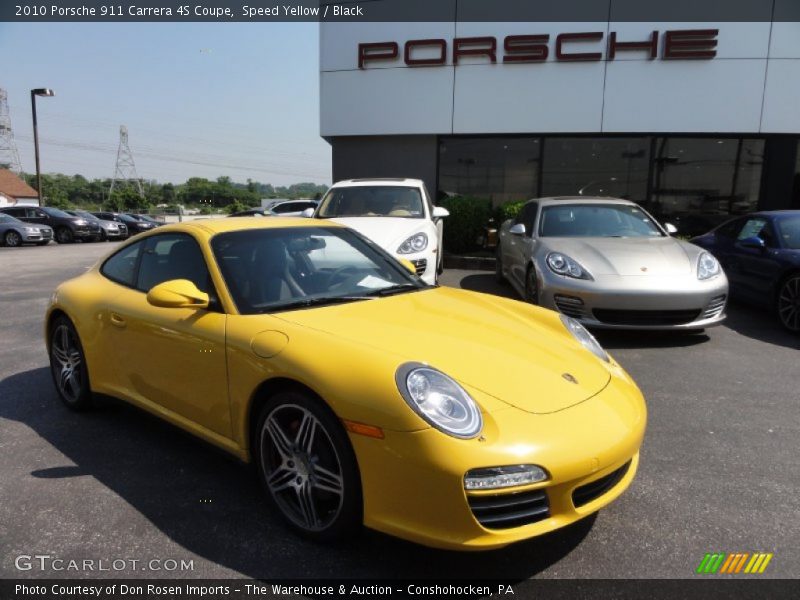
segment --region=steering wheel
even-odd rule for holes
[[[333,287],[337,283],[343,282],[345,280],[350,276],[354,275],[358,272],[358,268],[351,265],[347,265],[336,269],[330,274],[327,284],[329,287]]]

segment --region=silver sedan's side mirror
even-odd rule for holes
[[[512,226],[509,230],[509,234],[521,236],[526,234],[526,230],[525,225],[521,223],[517,223]]]
[[[667,232],[671,235],[675,235],[678,231],[677,227],[671,223],[665,223],[665,228]]]

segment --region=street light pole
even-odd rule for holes
[[[42,190],[38,136],[38,128],[36,106],[36,96],[42,96],[49,97],[54,96],[54,92],[50,89],[46,88],[31,89],[31,98],[35,156],[35,162],[37,178],[37,193],[40,207],[44,205]]]

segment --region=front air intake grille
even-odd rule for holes
[[[712,299],[707,306],[702,316],[706,319],[716,317],[724,310],[726,302],[726,295],[722,295]]]
[[[573,504],[576,508],[587,504],[603,495],[617,485],[627,472],[630,466],[630,461],[611,473],[599,479],[579,487],[574,490],[572,496]]]
[[[554,296],[554,301],[557,308],[564,315],[575,318],[580,319],[585,317],[584,304],[580,298],[570,296],[558,295],[558,294]]]
[[[414,265],[416,269],[416,273],[419,277],[424,273],[427,267],[427,259],[420,259],[416,260],[411,261]]]
[[[627,310],[605,309],[593,309],[594,316],[601,322],[613,325],[646,326],[663,326],[687,324],[695,320],[700,314],[700,309],[676,310]]]
[[[513,493],[505,493],[475,496],[468,496],[468,502],[474,516],[481,525],[490,529],[506,529],[526,525],[540,521],[550,516],[548,497],[542,489]]]

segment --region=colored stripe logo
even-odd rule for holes
[[[697,568],[696,573],[701,574],[759,574],[764,572],[773,557],[773,553],[726,553],[718,552],[716,553],[706,553],[700,564]]]

